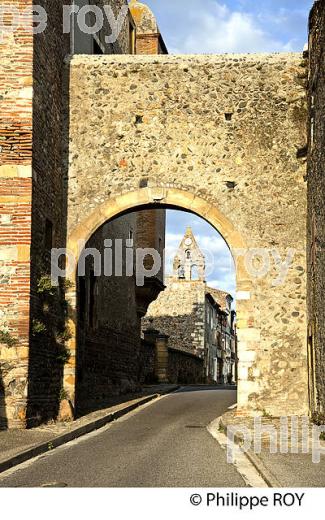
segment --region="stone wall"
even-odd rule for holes
[[[79,277],[78,308],[78,333],[76,401],[75,403],[77,414],[85,413],[102,405],[113,395],[130,392],[136,389],[138,382],[138,362],[140,343],[140,319],[137,314],[137,310],[135,290],[135,281],[133,277],[119,276],[114,268],[118,252],[115,240],[123,240],[123,259],[121,265],[122,273],[125,273],[125,246],[131,230],[136,234],[136,214],[119,218],[101,227],[86,244],[86,248],[93,248],[101,254],[102,276],[91,276],[90,271],[93,271],[95,262],[91,255],[87,256],[86,263],[85,276]],[[104,276],[104,242],[107,238],[112,240],[112,260],[113,276]]]
[[[67,2],[42,0],[34,3],[46,8],[48,19],[46,30],[42,33],[34,35],[33,58],[33,156],[32,161],[33,177],[31,245],[31,266],[30,325],[27,422],[31,426],[36,425],[43,421],[55,419],[59,410],[63,373],[63,363],[61,356],[64,347],[59,339],[65,330],[64,286],[62,284],[53,297],[40,292],[39,285],[44,278],[50,276],[51,271],[50,256],[51,248],[65,248],[66,238],[67,191],[65,182],[67,159],[66,155],[68,136],[64,115],[68,102],[68,82],[63,65],[65,57],[70,53],[70,34],[63,34],[63,6]],[[43,329],[41,333],[39,327]]]
[[[65,287],[63,282],[56,291],[45,287],[50,275],[50,248],[61,248],[66,246],[67,212],[67,162],[69,115],[69,74],[63,63],[70,50],[70,35],[62,32],[63,2],[42,0],[34,3],[46,9],[48,18],[46,31],[33,37],[30,30],[20,27],[1,44],[0,97],[1,118],[0,133],[0,269],[0,280],[5,289],[1,291],[0,338],[1,385],[0,412],[2,426],[31,426],[57,417],[63,392],[63,368],[68,354],[64,342],[70,332],[65,323],[68,311],[65,302]],[[106,54],[131,52],[130,40],[134,26],[132,16],[128,12],[116,43],[105,44],[105,36],[110,33],[106,17],[104,26],[96,40]],[[162,228],[161,241],[164,245],[164,210],[159,215],[147,212],[147,220],[151,219],[155,229]],[[128,345],[139,346],[139,318],[130,338],[121,326],[117,331],[126,337]],[[91,53],[96,50],[88,35],[76,34],[77,44]],[[5,3],[23,10],[32,12],[33,2],[20,2],[16,0]],[[126,0],[114,0],[109,2],[116,17]],[[100,348],[103,327],[93,340],[93,349]],[[99,0],[92,3],[102,7],[104,2]],[[162,283],[163,270],[158,275]],[[80,0],[79,7],[88,3]]]
[[[174,349],[180,350],[189,353],[203,356],[205,343],[205,302],[206,286],[205,282],[199,281],[176,280],[171,277],[166,280],[166,289],[159,295],[158,299],[151,304],[145,317],[142,321],[142,328],[147,329],[152,319],[154,328],[169,336],[169,346]]]
[[[201,384],[205,382],[204,375],[204,363],[203,359],[187,352],[168,347],[167,376],[168,382],[174,384]],[[140,350],[140,366],[141,382],[149,384],[157,383],[158,379],[155,370],[156,356],[157,356],[155,344],[148,341],[142,340]]]
[[[324,412],[325,408],[325,307],[324,303],[325,285],[325,177],[324,169],[325,157],[325,68],[324,60],[325,44],[325,2],[321,0],[316,2],[310,16],[309,58],[309,109],[308,132],[309,136],[308,173],[308,278],[309,328],[310,398],[311,410]]]
[[[221,231],[235,255],[237,274],[239,381],[239,407],[243,410],[265,410],[272,414],[307,413],[306,284],[306,164],[300,153],[306,143],[306,100],[305,85],[306,65],[300,54],[277,54],[273,55],[90,57],[77,56],[70,62],[70,119],[69,244],[74,249],[77,238],[88,234],[91,227],[127,208],[143,204],[167,204],[173,202],[176,207],[185,207],[204,217]],[[266,276],[255,277],[253,268],[247,269],[239,248],[264,250],[262,262],[271,262]],[[283,263],[289,253],[294,255],[287,274],[279,284],[279,257]],[[148,178],[148,184],[143,188],[142,177]]]
[[[148,384],[157,383],[157,378],[155,374],[155,346],[152,342],[146,341],[143,339],[141,340],[139,364],[140,370],[140,384]]]
[[[85,246],[87,250],[95,251],[101,257],[101,276],[96,276],[94,257],[90,253],[85,259],[85,274],[81,273],[78,280],[78,344],[76,362],[77,368],[75,408],[79,415],[105,405],[112,396],[127,393],[138,390],[140,385],[147,377],[149,360],[141,347],[141,319],[144,303],[147,307],[154,297],[149,295],[147,303],[139,299],[135,276],[126,273],[126,249],[127,241],[132,236],[135,248],[164,248],[165,236],[165,210],[149,210],[130,213],[105,224],[95,232]],[[104,271],[104,250],[112,252],[112,276],[108,271],[108,255]],[[104,240],[111,240],[111,247],[104,247]],[[163,265],[158,275],[162,281],[164,274]]]
[[[199,384],[205,382],[204,373],[204,364],[203,359],[193,355],[170,348],[168,350],[168,379],[170,383],[177,384]]]

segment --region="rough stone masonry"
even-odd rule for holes
[[[98,227],[121,212],[141,205],[170,206],[191,210],[206,219],[223,234],[234,254],[237,274],[237,297],[239,354],[239,410],[252,413],[264,411],[274,415],[307,413],[308,408],[306,328],[306,164],[301,152],[306,143],[306,64],[300,53],[266,55],[180,56],[74,56],[67,65],[70,78],[70,131],[68,209],[68,247],[75,252],[78,239],[87,240]],[[74,355],[65,374],[67,391],[73,394]],[[280,280],[281,264],[289,257],[291,266]],[[75,301],[75,292],[72,288],[69,295],[72,308]],[[73,337],[69,347],[73,355],[76,341]]]

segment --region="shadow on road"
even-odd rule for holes
[[[228,391],[237,391],[237,386],[233,385],[217,385],[219,386],[213,385],[190,385],[186,386],[182,386],[178,391],[177,389],[177,393],[189,392],[206,391],[221,391],[219,390]]]

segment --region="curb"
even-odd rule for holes
[[[97,430],[142,406],[160,397],[177,391],[181,386],[174,386],[176,387],[143,398],[136,403],[127,406],[123,408],[75,429],[67,433],[55,437],[21,452],[14,456],[7,459],[0,463],[0,474],[12,468],[38,456],[53,450],[71,441]]]
[[[266,467],[260,458],[253,451],[249,449],[248,451],[243,452],[244,454],[255,468],[260,475],[266,483],[270,488],[279,488],[283,487],[276,478]],[[243,438],[235,432],[234,439],[235,443],[240,446],[243,442]],[[227,425],[224,424],[222,416],[220,418],[220,426],[227,432]]]

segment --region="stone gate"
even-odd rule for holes
[[[69,115],[68,228],[68,249],[77,256],[78,240],[87,240],[103,223],[128,210],[140,207],[173,207],[191,211],[204,218],[224,236],[234,256],[237,275],[237,295],[239,367],[238,401],[241,412],[266,411],[274,415],[308,413],[308,395],[306,336],[306,197],[304,148],[306,143],[306,122],[305,63],[300,54],[275,54],[271,55],[174,56],[75,56],[66,64],[70,86]],[[72,356],[65,371],[65,388],[73,400],[75,384],[75,358],[76,340],[74,335],[69,346]],[[75,276],[73,272],[69,296],[71,307],[70,328],[76,331],[76,305]]]

